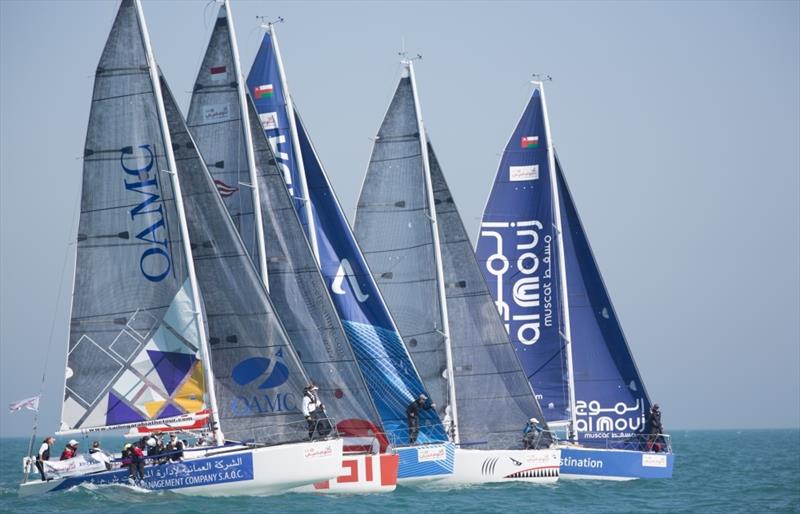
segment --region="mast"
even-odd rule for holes
[[[223,6],[227,12],[227,22],[234,63],[235,74],[237,83],[237,92],[239,97],[240,113],[244,130],[245,146],[250,178],[249,186],[252,197],[258,253],[258,259],[257,266],[266,289],[269,291],[268,270],[266,256],[266,247],[263,224],[263,215],[261,210],[260,195],[257,180],[255,159],[252,138],[252,134],[247,107],[247,96],[244,88],[245,80],[241,70],[237,40],[229,0],[223,0]]]
[[[568,438],[572,440],[576,439],[576,401],[572,351],[571,328],[569,314],[569,304],[565,258],[561,219],[560,198],[555,167],[554,150],[552,141],[543,85],[539,80],[532,83],[539,88],[541,98],[547,146],[548,164],[552,195],[557,244],[561,301],[564,323],[564,331],[562,335],[566,342],[566,358],[568,377],[568,385],[570,412],[570,418],[568,430]]]
[[[310,197],[308,190],[304,164],[297,129],[294,108],[285,73],[274,24],[270,21],[265,28],[268,32],[272,40],[276,58],[277,66],[286,105],[286,109],[297,171],[304,209],[307,219],[308,237],[315,259],[319,266],[320,260],[317,238]]]
[[[407,59],[402,61],[408,70],[411,84],[420,142],[428,203],[428,215],[431,221],[439,300],[443,326],[442,331],[445,341],[445,350],[447,371],[448,393],[448,401],[452,414],[452,423],[455,428],[453,436],[454,443],[458,444],[460,438],[458,428],[458,422],[455,387],[453,372],[453,361],[449,327],[449,320],[444,283],[444,278],[437,219],[430,169],[427,140],[421,115],[421,110],[417,92],[413,62]]]
[[[163,170],[169,175],[175,195],[176,209],[179,217],[181,234],[189,278],[192,291],[192,300],[200,341],[200,351],[206,379],[210,406],[213,431],[217,445],[223,446],[224,442],[224,436],[221,430],[215,390],[214,377],[211,365],[205,326],[200,306],[199,289],[196,277],[188,229],[173,150],[156,63],[153,54],[140,0],[134,0],[141,29],[148,65],[149,72],[156,100],[156,106],[159,118],[169,170]]]

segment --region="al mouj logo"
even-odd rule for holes
[[[298,409],[292,392],[277,391],[277,389],[288,381],[290,374],[289,369],[283,361],[283,349],[279,349],[272,358],[260,357],[250,357],[236,364],[231,371],[231,379],[243,389],[248,389],[248,393],[234,396],[231,400],[231,409],[234,414],[247,415],[292,411]],[[256,386],[257,391],[252,394],[250,386]]]
[[[343,288],[345,278],[346,278],[358,302],[362,303],[368,299],[369,295],[364,293],[354,277],[354,273],[351,265],[346,258],[341,260],[340,265],[331,286],[331,289],[334,294],[341,295],[345,295],[346,292]]]
[[[315,446],[304,449],[304,458],[309,460],[331,457],[334,453],[332,444],[328,443],[323,446]]]

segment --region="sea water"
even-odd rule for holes
[[[294,493],[268,497],[203,498],[184,496],[168,491],[154,492],[119,486],[85,486],[37,497],[20,498],[17,493],[22,467],[21,462],[29,444],[27,438],[0,439],[0,513],[49,513],[111,514],[135,512],[143,514],[162,513],[223,513],[227,514],[297,512],[337,513],[376,512],[380,514],[430,512],[482,513],[487,512],[521,514],[529,512],[609,513],[678,512],[726,513],[733,512],[800,512],[800,430],[727,430],[723,431],[682,431],[673,433],[673,444],[676,455],[673,479],[641,480],[629,482],[562,481],[550,486],[535,486],[511,483],[446,490],[430,490],[399,487],[394,493],[357,496],[323,496]],[[123,441],[104,438],[103,445],[116,451]],[[61,437],[55,447],[59,452],[66,440]]]

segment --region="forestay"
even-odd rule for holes
[[[426,190],[419,131],[410,77],[402,77],[374,142],[373,151],[358,203],[355,225],[355,233],[376,282],[432,400],[442,409],[449,404],[444,326],[439,298],[433,243],[433,228]]]
[[[305,438],[303,417],[300,411],[302,389],[308,380],[255,268],[189,133],[174,98],[162,80],[165,106],[182,188],[198,283],[203,295],[220,417],[223,429],[228,439],[269,443],[281,443]]]
[[[339,203],[299,115],[296,120],[309,194],[314,210],[321,271],[330,289],[332,298],[353,348],[387,433],[396,435],[395,442],[404,443],[407,427],[405,408],[421,393],[427,391],[401,338]],[[422,411],[420,415],[420,432],[417,442],[443,441],[447,439],[438,414],[432,411]]]
[[[97,68],[84,155],[83,181],[69,347],[61,430],[130,426],[195,414],[206,409],[203,366],[200,357],[200,337],[174,193],[169,176],[161,171],[169,168],[137,10],[132,0],[123,0]]]
[[[553,194],[548,161],[548,144],[540,89],[536,88],[504,151],[489,199],[485,208],[476,253],[488,286],[527,376],[538,396],[548,422],[570,420],[566,342],[563,336],[557,252],[557,238],[553,208]]]
[[[604,443],[607,438],[617,442],[642,430],[646,414],[650,408],[650,402],[602,278],[559,163],[556,158],[556,168],[562,212],[561,220],[564,233],[564,249],[568,279],[570,319],[574,344],[573,351],[576,396],[577,432],[580,439],[589,442]]]
[[[226,156],[237,155],[236,169],[257,189],[243,186],[228,197],[248,195],[259,208],[254,219],[261,219],[265,245],[258,245],[258,238],[254,237],[255,246],[250,254],[254,263],[258,262],[260,252],[265,252],[269,293],[278,315],[309,376],[318,386],[328,414],[338,420],[353,419],[368,420],[376,424],[378,419],[348,343],[320,275],[273,154],[263,132],[255,109],[248,100],[243,109],[239,98],[248,98],[246,94],[237,94],[238,82],[237,61],[234,54],[232,20],[225,7],[221,7],[195,87],[188,119],[196,124],[192,131],[199,149],[211,171],[217,163],[224,168]],[[208,81],[207,63],[215,63],[231,72],[229,87],[216,87]],[[208,104],[224,105],[225,116],[211,123],[205,121],[204,110]],[[248,143],[252,149],[254,170],[249,170]],[[218,185],[218,189],[224,198],[227,192]],[[250,115],[243,120],[242,112]],[[246,140],[249,131],[252,141]]]
[[[458,427],[461,445],[473,448],[506,449],[520,447],[521,429],[530,417],[535,417],[544,423],[544,418],[502,323],[484,280],[462,220],[432,147],[429,141],[428,152],[442,259],[450,334],[454,363],[453,371],[458,409]]]

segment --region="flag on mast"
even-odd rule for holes
[[[26,409],[38,412],[40,396],[36,396],[32,397],[15,402],[12,402],[9,406],[9,412],[15,412],[23,409]]]

